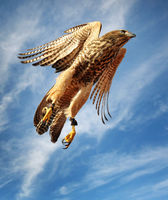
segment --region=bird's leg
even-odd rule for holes
[[[72,130],[62,141],[62,142],[65,147],[64,149],[67,149],[70,145],[73,140],[76,133],[75,126],[77,126],[78,125],[76,120],[74,119],[76,118],[70,118],[72,129]]]

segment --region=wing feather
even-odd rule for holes
[[[90,99],[93,97],[93,103],[94,105],[97,96],[100,91],[101,86],[105,78],[106,73],[103,73],[101,77],[100,76],[99,80],[95,86],[91,94]],[[99,81],[99,85],[98,83]],[[93,96],[94,94],[94,98]]]
[[[64,35],[60,37],[55,40],[49,42],[39,46],[33,47],[35,48],[27,49],[27,51],[30,51],[43,48],[47,47],[51,46],[50,47],[55,45],[59,45],[59,44],[63,42],[61,41],[65,41],[68,37],[69,39],[70,35]]]
[[[23,63],[33,63],[34,66],[40,65],[41,66],[52,65],[52,67],[56,69],[56,72],[58,72],[66,69],[71,66],[72,63],[75,59],[83,47],[86,42],[89,38],[94,39],[95,35],[97,38],[99,34],[101,29],[101,23],[99,22],[92,22],[90,23],[84,24],[77,26],[71,28],[66,31],[65,30],[66,35],[64,35],[61,37],[48,43],[41,45],[31,49],[28,49],[27,52],[18,54],[20,55],[17,57],[24,60],[20,61]]]
[[[109,119],[107,119],[105,111],[107,111],[108,115],[111,117],[109,110],[108,100],[109,96],[109,93],[112,82],[112,80],[118,67],[125,55],[126,51],[126,49],[125,48],[121,48],[118,54],[112,63],[108,63],[106,68],[98,80],[91,94],[90,98],[93,98],[93,105],[96,101],[96,107],[98,116],[100,113],[100,108],[101,110],[101,118],[103,123],[105,123],[105,119],[106,121]]]
[[[88,24],[80,24],[82,25],[78,25],[71,28],[63,32],[66,33],[71,33],[82,28],[83,27],[87,25]]]
[[[59,60],[55,62],[52,66],[54,68],[56,68],[56,72],[59,72],[64,70],[70,67],[72,63],[72,62],[78,53],[80,49],[80,46],[79,46],[76,48],[69,54],[63,58],[61,59],[57,59]]]
[[[61,45],[61,44],[49,46],[50,47],[45,47],[45,51],[43,50],[44,48],[40,49],[40,50],[37,55],[40,54],[42,55],[39,56],[34,58],[34,59],[24,61],[20,61],[23,63],[29,63],[34,62],[38,60],[42,59],[42,60],[38,62],[33,64],[34,66],[43,64],[52,59],[54,58],[52,57],[56,58],[60,54],[64,47],[70,45],[71,41],[72,40],[68,40],[64,42],[65,43]],[[27,56],[27,58],[29,58],[35,55],[30,54],[32,55]],[[24,59],[25,58],[24,56],[22,57],[19,56],[18,58]]]
[[[59,51],[55,54],[53,53],[51,57],[48,58],[47,56],[44,60],[41,60],[38,64],[41,66],[49,65],[53,65],[55,63],[59,60],[62,60],[63,61],[65,57],[66,57],[70,54],[78,47],[78,43],[73,43],[72,45],[72,41],[71,43],[61,50]],[[54,66],[51,67],[55,68]],[[37,65],[36,62],[35,64]]]

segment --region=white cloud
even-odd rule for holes
[[[7,180],[4,182],[0,184],[0,190],[2,188],[12,181],[12,179],[8,179],[10,180]]]
[[[18,77],[18,81],[17,83],[10,92],[7,93],[2,97],[0,107],[0,131],[1,131],[7,128],[8,118],[8,114],[7,112],[13,103],[14,102],[16,102],[19,95],[19,94],[27,88],[29,88],[33,91],[37,90],[40,86],[39,84],[44,80],[44,76],[42,73],[42,72],[33,71],[33,68],[29,67],[31,68],[27,68],[22,75],[23,76]],[[24,106],[24,103],[23,104]]]
[[[17,101],[21,92],[28,88],[33,92],[38,93],[42,86],[47,86],[50,82],[46,79],[47,73],[45,74],[40,68],[37,70],[30,65],[22,65],[16,55],[20,52],[24,45],[28,40],[31,42],[38,38],[38,36],[42,34],[44,30],[44,27],[40,25],[40,21],[42,12],[44,8],[38,9],[40,1],[36,2],[31,1],[28,3],[22,4],[16,9],[15,16],[7,19],[6,25],[3,29],[0,40],[2,54],[0,62],[1,67],[0,70],[0,91],[3,95],[1,99],[0,110],[0,131],[2,131],[8,127],[7,124],[9,120],[8,117],[8,111]],[[12,80],[15,80],[13,86],[11,83]],[[4,89],[7,84],[9,89]],[[21,69],[19,72],[19,67]]]
[[[168,179],[166,179],[154,185],[153,188],[154,190],[167,189],[168,187]]]
[[[31,39],[36,37],[40,33],[41,29],[38,28],[39,18],[40,20],[41,11],[34,12],[34,16],[30,15],[29,11],[32,11],[38,7],[38,3],[28,2],[30,3],[23,4],[19,7],[16,10],[15,16],[7,19],[6,25],[3,29],[0,40],[1,46],[1,51],[2,53],[0,63],[1,67],[0,68],[0,93],[4,93],[1,100],[0,111],[0,131],[4,130],[7,126],[6,125],[8,122],[8,117],[7,110],[10,105],[15,101],[20,93],[28,87],[32,88],[32,89],[38,85],[38,79],[43,77],[40,71],[37,74],[36,72],[32,73],[33,68],[28,68],[24,71],[22,75],[19,76],[18,69],[14,64],[18,63],[19,67],[19,60],[17,59],[17,55],[21,48],[28,38]],[[12,80],[18,80],[15,85],[10,85]],[[9,85],[11,87],[9,89],[4,91],[5,85]]]
[[[133,154],[125,154],[111,153],[96,155],[91,164],[91,169],[90,171],[85,178],[85,181],[87,181],[90,187],[92,189],[97,182],[97,180],[99,184],[102,181],[103,184],[105,184],[112,181],[116,181],[120,180],[120,184],[133,180],[142,176],[146,174],[156,173],[157,172],[167,167],[168,166],[168,162],[166,158],[166,154],[168,153],[168,148],[164,147],[163,148],[161,147],[162,148],[150,149],[145,149],[139,152],[137,152]],[[89,183],[93,183],[94,181],[94,184],[89,184]]]
[[[9,163],[3,163],[7,166],[3,166],[2,157],[0,160],[1,166],[1,170],[3,170],[3,176],[9,177],[11,177],[6,180],[3,178],[5,180],[3,185],[0,185],[2,187],[3,187],[10,182],[12,182],[15,178],[15,176],[20,177],[22,182],[20,190],[19,190],[17,195],[17,199],[22,199],[23,197],[27,197],[31,195],[36,186],[34,183],[37,177],[44,169],[45,165],[53,152],[60,148],[60,145],[56,145],[52,143],[48,140],[48,135],[39,137],[35,132],[34,130],[30,129],[31,130],[26,130],[27,135],[30,135],[28,136],[23,138],[17,139],[12,139],[5,143],[1,143],[1,147],[3,150],[5,155],[7,155],[10,159]],[[33,137],[31,136],[30,132],[33,132]]]
[[[10,77],[14,67],[13,65],[19,62],[17,58],[17,55],[20,49],[29,37],[29,40],[36,37],[40,32],[42,30],[37,28],[39,21],[41,13],[38,8],[37,10],[39,11],[34,12],[34,16],[30,15],[29,11],[31,10],[32,11],[36,9],[39,3],[31,2],[29,3],[24,4],[17,9],[16,12],[15,16],[7,19],[7,21],[6,25],[3,29],[0,40],[1,46],[1,51],[2,53],[0,62],[1,66],[0,71],[1,76],[0,81],[1,88],[0,91],[1,93],[3,91],[4,87],[3,87]]]
[[[65,196],[63,195],[67,195],[71,193],[75,190],[78,189],[79,185],[79,183],[75,183],[77,184],[71,184],[68,186],[63,186],[59,188],[59,194]]]
[[[91,149],[91,147],[89,145],[85,144],[84,146],[80,146],[80,149],[78,145],[78,144],[75,143],[75,141],[73,141],[73,147],[71,147],[67,150],[69,151],[61,151],[61,156],[58,157],[54,159],[53,164],[54,168],[50,171],[49,178],[50,179],[56,174],[63,178],[67,177],[74,169],[72,164],[73,163],[75,159],[77,159],[85,152]],[[59,189],[59,193],[62,193],[60,192],[65,190],[64,189],[68,187],[69,188],[68,191],[73,191],[77,186],[76,182],[75,184],[71,184],[70,189],[68,186],[64,187],[60,190]],[[61,135],[60,140],[65,136],[63,135]],[[56,145],[59,144],[63,145],[58,141]],[[64,131],[63,133],[65,133]],[[75,145],[77,146],[74,146]]]
[[[64,16],[64,20],[67,21],[65,20],[71,19],[71,23],[72,21],[75,22],[81,20],[81,19],[89,7],[90,8],[93,4],[94,2],[91,0],[86,0],[84,1],[68,1],[70,2],[66,4],[65,3],[63,8],[62,11],[62,16]],[[87,22],[82,22],[85,23]]]
[[[62,186],[59,189],[60,195],[67,195],[76,190],[80,190],[80,192],[83,192],[97,188],[109,183],[113,183],[115,188],[121,187],[121,186],[138,178],[143,178],[144,175],[149,175],[157,173],[162,170],[168,168],[168,162],[167,158],[168,148],[166,147],[160,147],[156,148],[145,148],[138,152],[130,153],[123,153],[113,152],[98,154],[95,156],[91,157],[87,163],[88,167],[87,174],[82,177],[78,182],[72,182]],[[148,186],[147,183],[145,184],[147,188],[150,187],[155,191],[163,189],[167,186],[167,180],[155,184],[153,187],[153,184]],[[75,187],[69,188],[71,185]]]
[[[167,99],[166,102],[158,102],[157,108],[155,112],[153,113],[151,113],[153,114],[147,117],[144,118],[147,120],[156,119],[157,118],[163,114],[168,112],[168,105],[167,101],[168,103]]]
[[[120,29],[124,27],[125,27],[126,23],[127,17],[131,11],[130,11],[135,3],[136,3],[136,0],[130,0],[126,1],[122,0],[108,0],[104,1],[102,0],[100,3],[99,12],[100,12],[105,16],[107,16],[103,19],[103,33],[105,33],[112,30],[116,29]]]
[[[167,191],[168,185],[168,179],[164,179],[156,182],[152,182],[154,183],[150,185],[148,184],[139,188],[133,191],[135,192],[131,195],[130,194],[130,199],[135,199],[139,200],[143,199],[145,200],[161,198],[167,197],[168,193],[168,189]]]
[[[22,199],[23,197],[27,197],[31,194],[34,187],[32,187],[33,183],[34,183],[35,179],[38,175],[40,173],[44,170],[45,165],[49,159],[51,155],[59,146],[57,145],[52,144],[50,141],[48,141],[46,137],[42,137],[44,138],[36,138],[34,141],[31,137],[30,139],[31,140],[27,142],[26,145],[29,145],[29,149],[27,153],[18,163],[14,163],[17,165],[15,167],[19,169],[17,170],[24,171],[25,171],[25,176],[24,174],[23,182],[21,188],[21,190],[18,195],[18,199]]]

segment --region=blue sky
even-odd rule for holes
[[[101,199],[106,200],[167,200],[168,196],[168,94],[168,23],[168,2],[163,0],[126,0],[87,0],[83,1],[71,0],[52,1],[28,0],[23,1],[9,0],[0,0],[0,51],[1,55],[0,64],[0,199],[5,200],[11,199],[16,200],[74,200],[79,199],[83,200],[90,199],[97,200]],[[48,133],[42,136],[36,134],[33,124],[33,116],[37,106],[44,95],[54,83],[57,76],[51,68],[43,68],[20,64],[16,54],[23,50],[51,41],[62,35],[63,31],[73,26],[92,21],[101,21],[103,25],[101,35],[109,31],[117,29],[126,29],[138,35],[126,44],[127,52],[113,80],[109,100],[112,117],[106,125],[101,124],[101,119],[97,116],[95,108],[89,100],[76,117],[78,123],[77,134],[72,144],[68,150],[63,150],[61,141],[71,128],[68,120],[56,145],[51,143]]]

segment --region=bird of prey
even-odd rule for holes
[[[106,112],[110,116],[108,105],[108,100],[109,92],[113,77],[126,52],[126,49],[122,47],[132,38],[136,35],[126,30],[116,30],[107,33],[101,37],[99,37],[102,24],[97,21],[76,26],[65,31],[66,34],[55,40],[40,46],[30,49],[28,49],[26,53],[20,53],[18,57],[22,59],[21,63],[33,63],[34,66],[51,66],[55,68],[55,72],[61,72],[59,76],[57,77],[55,85],[48,91],[37,108],[34,118],[34,125],[38,133],[42,134],[50,130],[51,141],[56,142],[67,119],[69,117],[72,126],[72,130],[62,141],[65,149],[69,147],[76,133],[75,128],[77,124],[75,117],[90,95],[90,98],[93,98],[93,105],[95,102],[98,115],[101,114],[102,121],[104,124],[107,119]]]

